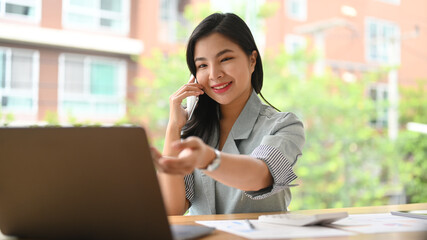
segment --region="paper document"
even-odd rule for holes
[[[347,218],[337,221],[330,225],[340,229],[360,233],[377,233],[394,232],[427,231],[427,220],[397,216],[393,215],[389,213],[384,213],[382,214],[364,214],[350,215]]]
[[[208,226],[217,228],[219,230],[227,232],[250,239],[272,239],[295,238],[309,238],[343,236],[362,234],[387,233],[390,232],[427,232],[427,220],[392,215],[389,213],[383,213],[379,214],[360,214],[350,215],[346,218],[324,226],[308,226],[300,227],[287,225],[258,222],[258,220],[249,220],[253,226],[251,227],[246,220],[227,220],[205,221],[197,221],[197,223]]]
[[[318,237],[346,236],[353,235],[353,233],[337,229],[319,226],[312,226],[300,227],[267,223],[262,223],[257,220],[249,220],[253,227],[251,227],[246,220],[215,220],[213,221],[195,221],[198,223],[207,226],[216,228],[219,230],[227,232],[250,239],[272,239],[295,238]]]

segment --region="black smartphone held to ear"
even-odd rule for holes
[[[191,97],[187,97],[187,107],[186,109],[188,114],[188,118],[187,121],[191,119],[192,116],[196,106],[197,106],[197,101],[198,103],[199,97],[197,96],[189,96]],[[198,83],[196,78],[192,75],[191,74],[189,81],[190,84],[194,77],[194,82],[197,83]]]

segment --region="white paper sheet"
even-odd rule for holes
[[[340,229],[360,233],[374,233],[397,232],[424,231],[427,231],[427,220],[397,216],[393,215],[389,213],[385,213],[381,214],[364,214],[350,215],[346,218],[335,222],[330,225]]]
[[[264,223],[261,223],[257,220],[250,220],[253,225],[254,225],[255,229],[251,229],[245,220],[216,220],[214,221],[195,221],[198,223],[207,226],[214,227],[219,230],[227,232],[250,239],[272,239],[295,238],[316,237],[320,237],[343,236],[353,235],[353,233],[332,228],[318,226],[302,227]]]

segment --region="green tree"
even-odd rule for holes
[[[300,186],[293,189],[294,195],[291,205],[291,209],[322,208],[356,206],[386,204],[388,200],[387,195],[401,192],[401,186],[393,184],[398,176],[395,164],[397,157],[392,144],[385,136],[369,126],[369,122],[373,112],[373,105],[365,95],[365,91],[372,79],[368,77],[353,83],[348,83],[330,74],[320,77],[310,77],[305,80],[287,71],[295,64],[302,66],[302,71],[315,58],[314,54],[308,55],[302,52],[290,55],[283,51],[278,54],[265,56],[264,60],[265,76],[263,94],[277,107],[283,111],[295,112],[304,121],[306,133],[306,145],[304,149],[302,158],[297,162],[295,168]]]
[[[182,47],[175,52],[166,55],[158,49],[152,51],[151,56],[141,59],[140,62],[143,66],[151,71],[154,75],[153,79],[144,78],[136,79],[136,84],[139,90],[135,102],[130,103],[129,112],[129,118],[134,122],[141,122],[148,127],[152,144],[160,149],[163,147],[163,140],[169,116],[169,97],[184,84],[188,81],[190,74],[187,67],[185,57],[185,52]]]
[[[399,175],[405,190],[407,202],[412,203],[423,202],[427,202],[427,192],[424,190],[427,189],[427,134],[402,130],[399,135],[398,142],[398,147],[401,158],[398,165],[399,167]],[[414,87],[404,87],[400,88],[401,98],[399,111],[400,115],[400,121],[403,130],[408,122],[415,122],[425,124],[427,124],[427,80],[418,80],[418,86]]]

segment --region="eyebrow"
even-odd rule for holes
[[[219,57],[224,54],[229,52],[233,52],[233,50],[229,49],[225,49],[221,51],[216,54],[215,57]],[[196,58],[195,57],[194,62],[206,60],[206,58],[204,57],[198,57],[200,58]]]

